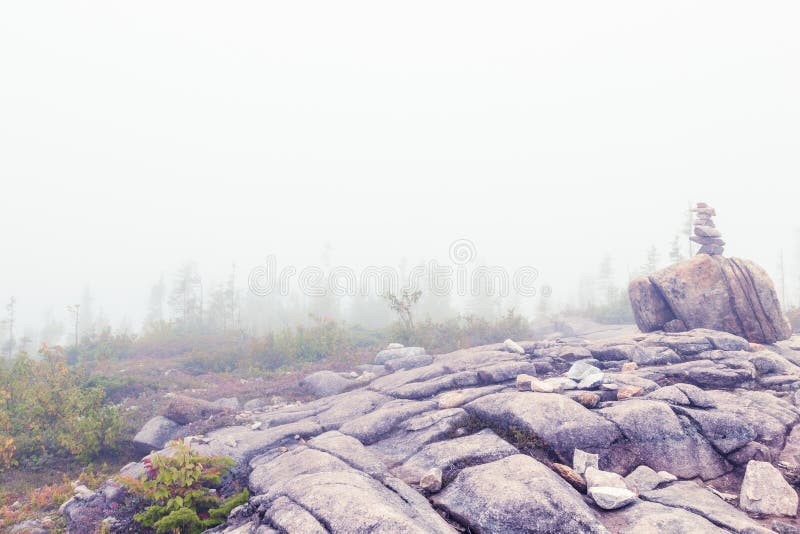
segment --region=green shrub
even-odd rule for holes
[[[35,360],[23,353],[10,360],[0,363],[0,422],[5,436],[14,440],[16,458],[33,459],[41,455],[70,455],[85,461],[97,456],[102,452],[116,448],[121,441],[124,422],[118,406],[107,403],[103,387],[84,387],[85,380],[79,372],[68,367],[63,351],[59,347],[51,348],[44,345],[40,351],[41,359]]]
[[[207,457],[198,454],[182,442],[174,441],[169,445],[176,450],[172,456],[161,455],[145,460],[147,471],[143,480],[124,479],[125,485],[131,493],[142,498],[149,503],[143,512],[135,515],[134,519],[144,527],[152,527],[159,534],[178,531],[183,534],[195,534],[223,523],[233,508],[248,501],[249,495],[247,488],[223,501],[213,489],[220,486],[222,478],[235,463],[229,457]]]

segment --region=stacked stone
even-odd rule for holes
[[[721,238],[721,232],[716,228],[712,218],[716,214],[715,209],[700,201],[692,211],[695,213],[694,230],[694,235],[690,237],[690,240],[701,245],[697,254],[722,255],[725,243]]]

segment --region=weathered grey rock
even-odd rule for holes
[[[410,483],[417,481],[427,472],[434,468],[440,469],[448,479],[459,470],[474,465],[495,461],[519,453],[515,447],[500,438],[489,429],[484,429],[478,433],[455,439],[433,443],[426,446],[394,471],[398,477]]]
[[[747,465],[739,496],[740,507],[744,510],[753,513],[770,515],[797,516],[798,496],[796,492],[786,481],[778,470],[769,463],[756,461],[750,461]]]
[[[473,531],[499,534],[557,532],[604,533],[608,532],[575,490],[557,475],[533,458],[523,455],[515,455],[493,462],[462,470],[454,481],[432,499],[435,504],[445,510],[463,524],[468,524]]]
[[[733,468],[720,456],[703,436],[695,433],[689,421],[685,427],[666,403],[642,399],[630,399],[598,411],[605,417],[614,422],[626,439],[617,442],[602,459],[607,463],[607,467],[616,472],[628,472],[637,465],[646,465],[656,470],[664,470],[674,474],[681,478],[693,478],[699,476],[705,480],[719,477]]]
[[[311,534],[327,534],[325,527],[309,512],[286,497],[281,496],[274,500],[265,513],[265,517],[275,526],[285,532],[301,532]]]
[[[701,516],[722,527],[730,529],[734,532],[764,533],[770,532],[751,519],[744,513],[726,502],[710,491],[690,481],[680,481],[663,488],[641,493],[640,497],[645,500],[677,508],[681,508]]]
[[[388,348],[378,353],[374,361],[375,364],[381,365],[393,359],[407,357],[425,355],[425,349],[421,347],[401,347],[399,348]]]
[[[646,466],[643,465],[638,467],[628,475],[624,479],[626,486],[631,490],[639,493],[656,489],[658,486],[672,480]]]
[[[588,489],[588,493],[598,506],[605,510],[614,510],[630,504],[637,500],[636,494],[625,488],[597,486]]]
[[[307,447],[324,452],[341,460],[350,466],[374,477],[380,477],[388,471],[381,459],[356,439],[336,431],[330,431],[310,439],[307,443]]]
[[[317,397],[322,397],[336,395],[346,390],[354,384],[353,379],[344,378],[339,374],[332,371],[323,370],[310,374],[300,381],[300,387]]]
[[[453,529],[433,511],[422,496],[398,480],[387,480],[385,485],[355,470],[340,471],[325,471],[298,476],[282,484],[275,490],[271,490],[268,497],[279,492],[307,510],[314,510],[316,519],[332,533],[372,532],[377,533],[452,533]]]
[[[753,381],[755,377],[755,370],[749,362],[738,362],[739,367],[729,367],[726,363],[707,360],[696,360],[658,368],[658,373],[677,381],[687,382],[705,389],[733,389]]]
[[[643,332],[651,332],[662,329],[664,325],[676,319],[675,315],[663,297],[655,284],[648,277],[639,277],[630,282],[628,289],[630,299],[634,312],[634,318],[639,329]]]
[[[345,434],[350,435],[367,445],[373,443],[393,430],[404,421],[423,412],[432,410],[436,408],[436,404],[431,401],[397,400],[385,404],[376,410],[341,425],[339,431]]]
[[[675,406],[674,410],[679,414],[686,415],[698,425],[703,436],[719,451],[723,454],[728,454],[745,445],[757,437],[757,433],[754,427],[734,414],[717,410],[703,410],[680,407]]]
[[[509,381],[514,379],[519,375],[537,375],[536,367],[531,362],[525,361],[511,361],[509,362],[502,362],[482,367],[478,369],[478,377],[481,383],[488,384],[494,384]]]
[[[785,445],[778,459],[781,464],[794,469],[800,468],[800,426],[794,426],[786,440]]]
[[[700,516],[679,508],[670,507],[654,503],[638,501],[629,506],[621,509],[613,514],[618,519],[626,524],[619,530],[619,534],[687,534],[691,533],[714,534],[729,534],[729,531],[718,527],[706,519]]]
[[[496,428],[506,428],[515,427],[519,430],[539,437],[557,453],[563,462],[571,461],[576,448],[589,452],[607,449],[620,435],[614,424],[577,403],[563,396],[544,393],[514,392],[516,393],[500,393],[479,398],[464,407],[469,413]]]
[[[772,452],[769,447],[756,441],[752,441],[734,452],[727,455],[726,459],[737,465],[746,465],[749,461],[754,460],[768,462],[772,462]]]
[[[757,343],[771,343],[790,338],[791,326],[783,315],[773,283],[762,268],[747,260],[702,254],[652,274],[648,279],[635,279],[628,288],[637,325],[645,332],[657,330],[672,319],[681,319],[688,328],[706,328],[732,333]],[[718,238],[698,237],[692,239],[704,244],[719,245]]]
[[[431,364],[433,361],[433,356],[425,354],[420,354],[418,355],[414,355],[390,359],[384,364],[385,368],[391,371],[396,371],[402,369],[411,369]]]
[[[460,407],[429,412],[418,415],[400,423],[395,430],[368,447],[381,457],[387,465],[401,464],[429,443],[445,440],[457,435],[457,431],[469,423],[469,417],[466,411]]]
[[[172,420],[162,416],[156,416],[147,421],[133,439],[134,446],[141,452],[146,453],[163,448],[164,446],[175,433],[180,426]]]
[[[248,425],[223,428],[210,432],[204,440],[200,441],[186,438],[191,448],[200,454],[210,456],[229,456],[240,464],[246,463],[255,456],[287,442],[293,443],[295,434],[307,439],[323,432],[323,428],[312,420],[303,420],[297,422],[266,429],[254,431]]]

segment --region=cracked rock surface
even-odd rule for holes
[[[795,485],[800,479],[799,408],[794,404],[800,384],[800,338],[774,345],[755,345],[740,337],[720,331],[697,329],[678,333],[653,332],[610,339],[502,343],[436,355],[398,348],[382,352],[364,380],[355,378],[347,391],[305,403],[240,412],[242,425],[221,428],[201,437],[185,438],[201,454],[231,456],[237,463],[235,474],[247,484],[252,496],[215,532],[258,533],[444,533],[451,532],[498,533],[540,532],[599,533],[769,532],[774,521],[796,526],[797,500]],[[67,521],[85,506],[105,506],[125,496],[105,488],[64,505]],[[619,498],[608,511],[579,489],[587,485],[607,501],[631,491],[635,498]],[[531,391],[532,380],[516,380],[520,374],[557,384],[550,393]],[[601,376],[584,390],[575,389],[586,373]],[[433,472],[436,484],[421,480]],[[131,465],[126,472],[135,473],[140,466]]]

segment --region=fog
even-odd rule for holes
[[[17,330],[38,331],[48,316],[67,323],[66,305],[79,303],[90,287],[95,315],[101,310],[113,327],[141,328],[151,286],[163,275],[169,282],[185,260],[195,260],[208,286],[226,280],[234,265],[243,289],[249,272],[272,254],[280,265],[364,267],[447,260],[451,243],[460,238],[474,243],[478,262],[507,267],[534,266],[556,303],[569,304],[583,275],[596,272],[603,257],[610,254],[620,285],[636,274],[654,244],[665,264],[671,243],[684,223],[689,202],[704,201],[714,205],[728,255],[753,259],[773,274],[789,304],[800,304],[800,225],[796,207],[800,193],[800,39],[797,2],[503,2],[282,2],[5,2],[0,5],[0,303],[17,298]]]

